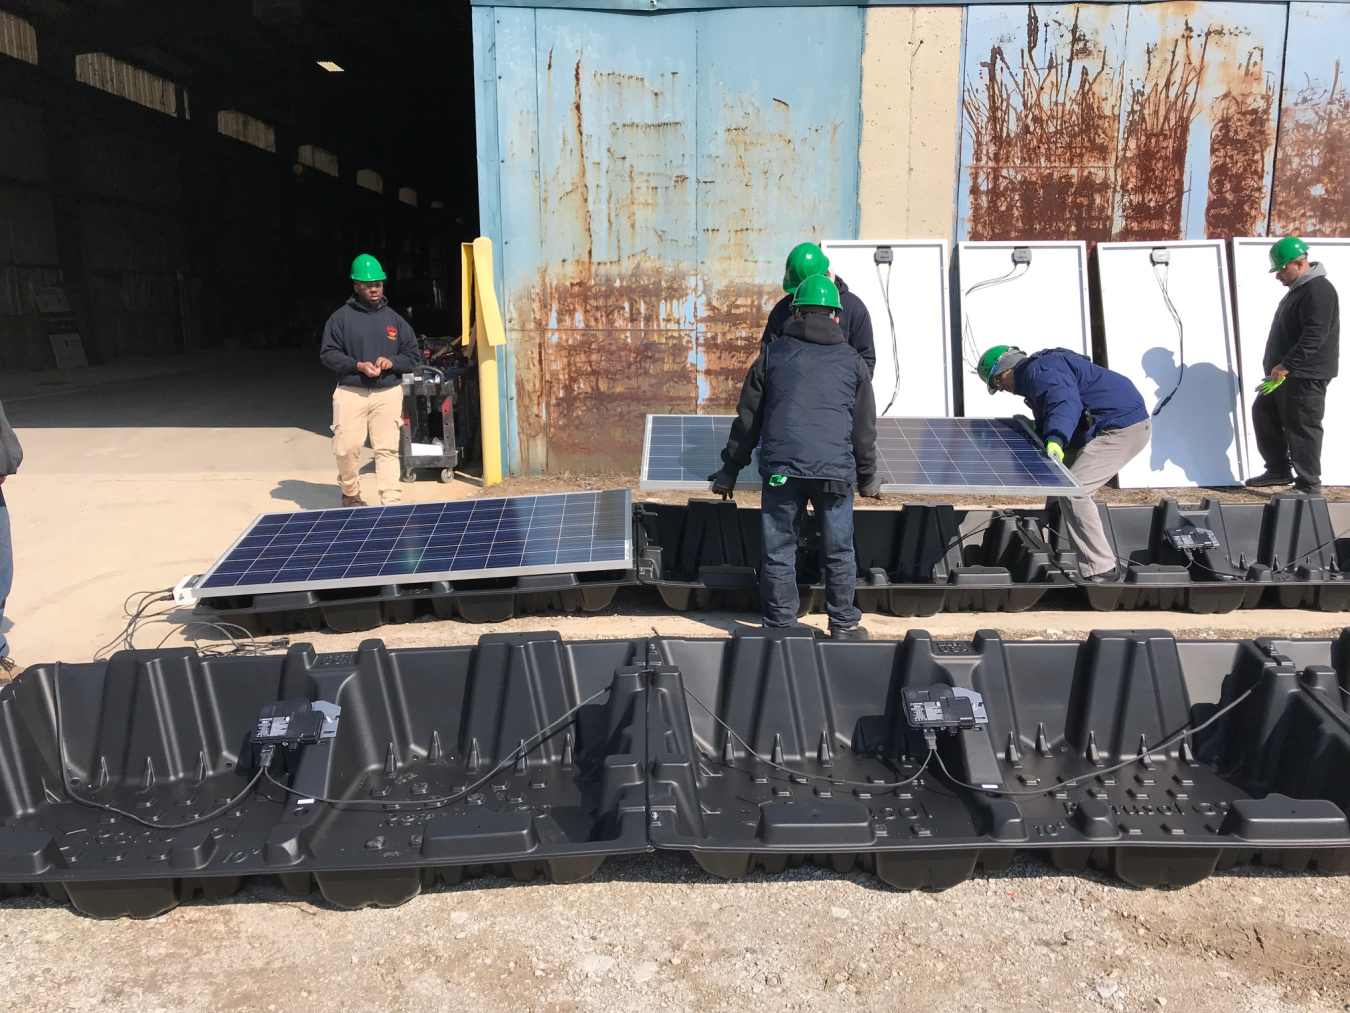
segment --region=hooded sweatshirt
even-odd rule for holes
[[[1263,367],[1267,376],[1275,365],[1283,364],[1295,379],[1333,379],[1339,373],[1339,318],[1338,295],[1322,263],[1313,263],[1290,287],[1278,306],[1274,315],[1263,358]]]
[[[759,446],[760,471],[766,479],[773,475],[825,481],[827,493],[847,495],[855,481],[865,490],[876,478],[876,442],[875,403],[867,366],[856,350],[846,343],[840,325],[827,313],[809,313],[791,318],[780,338],[763,347],[745,380],[732,431],[722,458],[728,470],[735,472],[749,464],[754,447]]]
[[[875,353],[873,329],[868,310],[862,300],[852,292],[842,278],[835,275],[833,279],[840,294],[841,307],[839,324],[849,344],[861,355],[867,366],[869,378],[875,373]],[[774,306],[767,321],[761,340],[762,349],[782,334],[793,316],[792,304],[793,294],[789,292]]]
[[[401,375],[415,369],[421,361],[420,349],[411,326],[382,298],[378,307],[371,310],[355,293],[328,319],[322,340],[320,358],[323,365],[337,372],[337,385],[372,389],[385,388],[399,384]],[[373,363],[382,356],[394,364],[374,379],[356,370],[358,361]]]

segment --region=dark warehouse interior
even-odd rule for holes
[[[477,235],[477,201],[470,10],[467,0],[3,0],[0,4],[0,366],[11,371],[56,368],[63,334],[76,333],[89,364],[140,356],[162,357],[213,349],[316,348],[325,318],[349,295],[348,266],[355,253],[372,252],[386,267],[390,302],[411,315],[415,330],[433,337],[459,333],[458,244]]]

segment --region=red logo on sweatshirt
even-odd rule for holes
[[[393,326],[390,326],[386,328],[387,335],[390,340],[397,340],[397,328]]]

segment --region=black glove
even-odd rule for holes
[[[721,470],[707,477],[712,484],[712,492],[721,496],[724,500],[733,497],[738,472],[723,467]]]
[[[870,499],[881,500],[881,484],[879,478],[875,477],[863,484],[860,484],[858,492],[861,497]]]

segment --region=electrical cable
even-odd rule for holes
[[[894,386],[890,400],[880,414],[884,416],[891,409],[898,397],[901,383],[900,352],[898,344],[898,336],[890,300],[890,285],[893,269],[893,261],[888,261],[884,284],[882,280],[881,269],[881,262],[874,260],[878,283],[882,290],[888,318],[892,342],[894,373]]]
[[[1297,566],[1301,562],[1311,556],[1319,552],[1323,549],[1334,544],[1342,538],[1350,534],[1350,529],[1345,529],[1333,535],[1330,539],[1319,544],[1307,552],[1295,558],[1284,566],[1280,568],[1280,572],[1286,572]]]
[[[1178,335],[1178,354],[1180,362],[1180,368],[1176,383],[1169,394],[1160,401],[1151,414],[1154,418],[1163,410],[1176,394],[1184,378],[1186,363],[1184,348],[1184,326],[1181,318],[1169,294],[1170,264],[1168,260],[1159,261],[1152,259],[1156,254],[1150,253],[1152,270],[1168,310],[1173,319]],[[1164,270],[1159,270],[1160,265]]]
[[[395,803],[382,799],[337,799],[300,792],[273,777],[269,769],[263,767],[261,772],[267,780],[287,793],[304,799],[336,806],[351,806],[372,805],[384,809],[392,804],[415,811],[424,808],[438,807],[461,799],[514,763],[519,755],[527,752],[561,729],[556,727],[571,719],[583,708],[611,691],[612,686],[607,686],[577,704],[546,725],[507,754],[498,764],[477,780],[448,796],[412,799]]]
[[[993,789],[978,785],[969,784],[958,779],[948,770],[940,754],[937,755],[938,766],[946,777],[958,786],[994,795],[1007,796],[1040,796],[1052,791],[1069,788],[1103,775],[1113,773],[1140,761],[1155,752],[1164,750],[1184,738],[1202,731],[1243,702],[1255,691],[1254,684],[1198,725],[1187,724],[1154,745],[1144,747],[1139,754],[1113,765],[1097,769],[1041,789],[1023,790]]]
[[[766,765],[797,777],[837,784],[887,790],[911,784],[923,774],[934,753],[931,749],[916,773],[910,777],[896,782],[857,781],[835,776],[812,773],[796,769],[774,761],[759,754],[727,723],[686,686],[684,692],[751,755]],[[755,773],[715,758],[700,750],[701,754],[711,762],[749,773]]]
[[[962,323],[963,355],[966,365],[970,372],[977,373],[979,360],[982,353],[975,341],[973,329],[970,324],[967,302],[970,296],[982,290],[1018,280],[1029,272],[1030,261],[1014,263],[1013,267],[1006,275],[985,279],[976,283],[964,292],[962,298]]]
[[[52,687],[62,789],[69,798],[78,804],[126,818],[141,825],[156,829],[174,830],[190,828],[218,818],[238,804],[253,791],[262,776],[264,768],[260,766],[258,770],[239,793],[207,814],[180,823],[167,823],[151,820],[109,804],[101,803],[77,794],[72,790],[64,734],[63,712],[61,702],[59,680],[60,666],[53,670]]]

